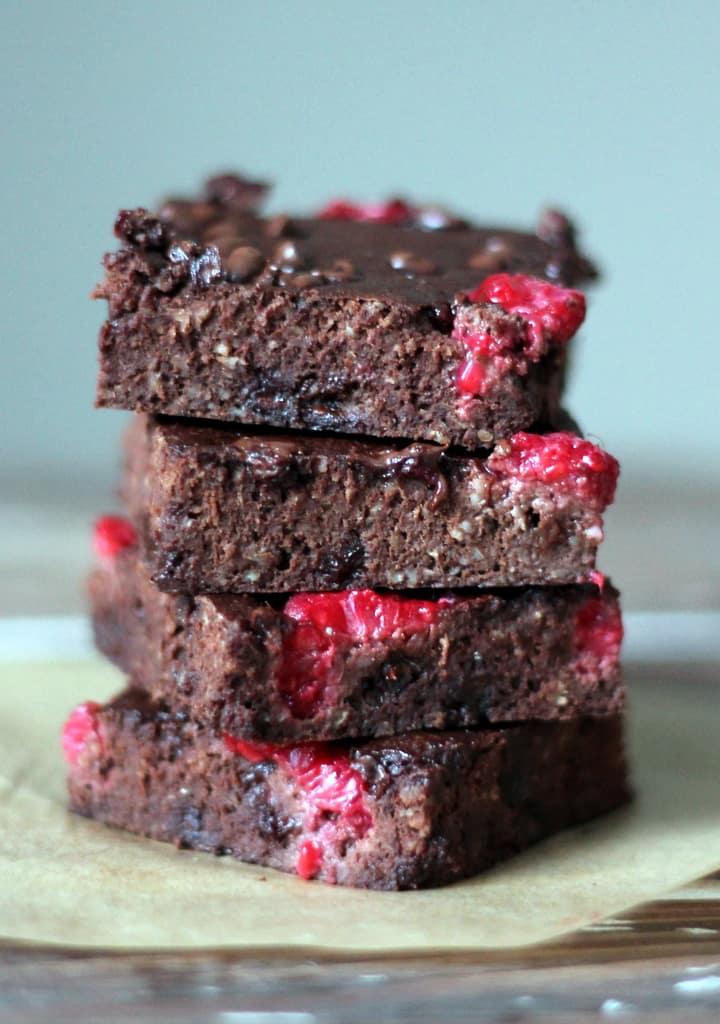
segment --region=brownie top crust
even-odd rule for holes
[[[544,211],[534,234],[493,227],[478,227],[433,206],[419,207],[397,200],[369,207],[335,201],[314,217],[260,216],[266,186],[231,174],[208,180],[202,194],[195,198],[166,200],[155,215],[145,210],[122,211],[116,222],[116,233],[126,247],[154,253],[159,274],[165,262],[173,268],[172,282],[207,286],[220,281],[264,281],[295,291],[320,288],[325,295],[368,299],[437,309],[437,320],[451,322],[450,302],[476,288],[487,275],[505,271],[523,273],[569,286],[596,277],[595,265],[577,249],[574,225],[559,211]]]

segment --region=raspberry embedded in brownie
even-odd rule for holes
[[[572,226],[540,224],[537,233],[476,227],[435,207],[398,200],[374,204],[339,201],[327,205],[317,217],[261,217],[256,210],[264,191],[255,183],[225,175],[222,189],[214,181],[197,200],[169,200],[155,216],[146,210],[122,211],[115,228],[123,247],[106,257],[106,280],[95,293],[109,302],[109,319],[101,331],[98,403],[110,407],[296,429],[317,429],[379,437],[418,439],[477,449],[556,412],[563,380],[567,335],[583,304],[575,291],[558,303],[559,289],[593,278],[594,268],[578,250]],[[483,355],[482,345],[499,346],[503,354]]]
[[[419,631],[428,629],[436,620],[442,601],[419,600],[393,594],[381,594],[367,590],[335,593],[304,593],[293,595],[283,609],[284,616],[291,620],[292,627],[284,632],[281,661],[277,671],[277,688],[293,714],[300,718],[312,717],[324,701],[328,688],[335,688],[342,677],[347,652],[354,646],[393,640],[400,644]]]
[[[354,589],[542,585],[576,582],[594,570],[596,553],[603,535],[603,511],[613,495],[618,471],[616,459],[571,432],[513,435],[485,456],[466,454],[419,442],[408,446],[348,438],[250,433],[230,425],[149,419],[135,421],[128,443],[128,472],[124,489],[133,520],[139,525],[151,575],[162,589],[194,593],[323,591]]]
[[[509,720],[566,718],[581,715],[605,716],[619,712],[625,700],[618,655],[622,629],[617,593],[607,582],[601,594],[593,584],[487,591],[464,590],[418,596],[360,591],[302,594],[272,599],[259,595],[165,595],[151,582],[135,548],[120,553],[113,564],[101,563],[90,578],[90,596],[96,642],[100,650],[158,699],[168,702],[212,728],[244,740],[285,744],[306,740],[327,740],[349,735],[379,736],[418,729],[455,728]]]
[[[417,733],[323,747],[260,748],[222,737],[132,688],[98,711],[103,738],[102,749],[89,744],[67,768],[71,809],[100,821],[179,846],[220,853],[331,883],[377,889],[407,889],[446,884],[472,874],[510,856],[544,836],[613,809],[628,799],[620,718],[586,719],[460,732]]]
[[[581,292],[520,274],[500,273],[489,277],[467,296],[473,305],[463,305],[456,311],[452,335],[465,345],[467,354],[458,367],[456,383],[461,397],[461,414],[466,410],[471,396],[488,393],[505,374],[526,375],[531,364],[538,362],[551,350],[567,343],[580,327],[585,315],[585,298]],[[495,305],[511,317],[494,321],[487,319],[486,305]]]
[[[345,752],[326,744],[308,743],[296,746],[282,746],[267,743],[259,744],[227,735],[223,737],[227,749],[240,755],[253,764],[268,761],[281,766],[298,785],[303,802],[302,830],[310,835],[299,846],[295,870],[304,879],[314,878],[320,873],[326,855],[343,851],[345,847],[366,835],[373,825],[373,820],[367,806],[365,780]]]

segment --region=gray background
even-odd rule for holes
[[[586,245],[606,269],[604,284],[593,293],[588,325],[579,348],[569,403],[584,427],[623,459],[628,474],[638,466],[668,480],[717,468],[719,351],[717,246],[720,163],[718,124],[720,21],[718,3],[619,2],[337,3],[104,2],[22,3],[1,0],[0,14],[2,257],[2,468],[7,485],[107,489],[115,469],[122,414],[92,411],[96,333],[104,308],[88,300],[118,207],[151,203],[165,193],[191,191],[206,173],[235,166],[277,181],[273,206],[312,209],[330,196],[375,197],[400,190],[420,199],[438,199],[478,218],[529,226],[545,202],[560,203],[578,218]]]

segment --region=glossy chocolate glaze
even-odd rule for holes
[[[438,325],[451,325],[450,305],[457,295],[473,290],[490,272],[517,271],[570,284],[595,277],[595,266],[576,248],[574,227],[559,211],[546,211],[540,218],[536,235],[497,227],[477,227],[453,216],[424,216],[429,208],[421,208],[406,222],[395,224],[287,216],[261,217],[256,209],[264,197],[264,186],[227,174],[225,188],[219,189],[215,178],[206,184],[204,195],[196,199],[171,199],[162,204],[157,216],[142,210],[122,211],[116,224],[116,233],[128,246],[155,253],[174,267],[176,276],[203,287],[221,280],[268,280],[293,290],[321,288],[323,294],[416,305],[434,310]]]

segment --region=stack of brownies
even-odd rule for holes
[[[621,621],[617,593],[594,568],[604,510],[613,498],[618,470],[616,460],[582,437],[559,407],[569,342],[585,316],[584,297],[571,287],[595,275],[563,214],[545,213],[535,234],[474,227],[437,207],[333,201],[314,218],[260,217],[265,186],[229,174],[209,181],[201,199],[168,201],[158,212],[122,211],[115,225],[122,246],[105,258],[106,278],[96,293],[110,305],[100,340],[99,405],[138,412],[127,436],[122,491],[128,518],[105,517],[95,527],[98,562],[89,583],[97,647],[129,675],[128,689],[104,707],[89,701],[75,710],[63,731],[72,810],[132,832],[340,884],[385,889],[440,885],[474,873],[551,833],[619,806],[628,796],[622,741]]]

